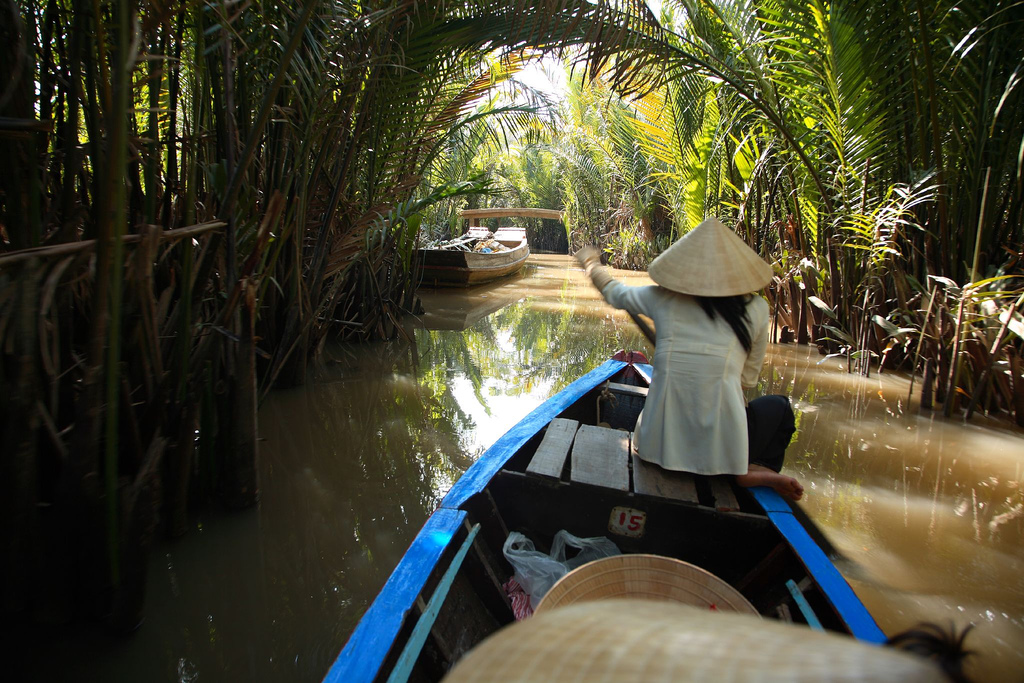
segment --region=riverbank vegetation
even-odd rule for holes
[[[787,2],[721,3],[686,0],[664,4],[661,24],[668,30],[645,37],[643,48],[659,55],[659,69],[642,92],[622,94],[611,79],[570,78],[550,136],[543,145],[558,184],[571,249],[600,242],[613,266],[642,269],[670,243],[709,214],[723,216],[775,267],[776,279],[767,291],[777,340],[817,344],[823,353],[842,354],[857,373],[898,368],[922,376],[916,388],[920,405],[969,418],[978,409],[1024,423],[1024,363],[1022,356],[1024,272],[1024,119],[1020,76],[1024,61],[1011,36],[1024,25],[1021,6],[1003,2],[917,4],[905,2]],[[536,176],[535,153],[519,156],[524,181]],[[487,155],[476,160],[481,169],[492,165]]]
[[[413,306],[412,256],[419,211],[433,201],[482,190],[480,182],[424,183],[433,162],[489,112],[477,112],[477,104],[523,61],[522,49],[582,46],[596,65],[625,40],[630,16],[641,16],[636,3],[484,2],[427,3],[406,1],[258,3],[22,1],[0,7],[0,144],[6,162],[0,169],[0,335],[2,354],[2,573],[3,609],[50,621],[102,616],[120,630],[138,623],[144,583],[145,548],[159,528],[177,536],[188,528],[188,500],[216,494],[231,508],[256,502],[256,404],[271,386],[298,382],[329,336],[355,340],[395,336],[402,311]]]
[[[1024,417],[1021,359],[1022,139],[1020,5],[993,0],[955,9],[954,3],[870,2],[665,2],[660,19],[640,0],[504,2],[320,1],[278,3],[23,0],[0,7],[0,308],[0,536],[3,610],[50,621],[100,617],[124,631],[140,621],[147,547],[157,532],[185,533],[191,499],[216,496],[233,508],[258,500],[256,403],[272,387],[300,382],[328,339],[363,340],[400,336],[402,314],[415,308],[415,247],[422,234],[453,229],[457,207],[506,200],[566,209],[565,227],[534,225],[531,238],[556,250],[600,241],[616,265],[639,268],[703,215],[721,214],[777,268],[770,292],[778,333],[847,357],[863,373],[875,364],[923,372],[923,401]],[[554,53],[574,64],[566,98],[556,114],[538,102],[496,97],[529,60]]]

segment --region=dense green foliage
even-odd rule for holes
[[[419,2],[412,0],[278,2],[25,0],[0,7],[0,151],[8,161],[0,169],[0,362],[2,463],[3,598],[6,609],[22,610],[41,602],[62,619],[76,612],[113,613],[112,624],[134,627],[142,595],[145,549],[161,519],[175,535],[186,531],[188,498],[217,490],[229,506],[249,505],[256,501],[256,403],[274,384],[302,381],[308,359],[333,335],[348,339],[391,337],[413,294],[412,253],[422,210],[432,203],[480,189],[477,183],[437,181],[431,168],[489,113],[477,106],[522,61],[522,50],[582,45],[595,70],[631,36],[627,26],[648,13],[634,0],[610,2]],[[32,566],[55,566],[58,577],[33,577]]]
[[[662,29],[646,29],[640,44],[648,55],[657,55],[657,68],[617,59],[597,79],[572,79],[547,151],[555,158],[571,249],[598,241],[616,266],[642,268],[668,244],[708,215],[722,216],[775,267],[777,278],[768,291],[780,335],[846,355],[862,373],[879,363],[925,372],[923,403],[940,400],[950,415],[960,394],[997,410],[1014,411],[1024,425],[1024,386],[1018,357],[1024,326],[1019,314],[1024,236],[1024,94],[1019,86],[1024,57],[1015,42],[1024,24],[1024,6],[1011,2],[941,3],[795,0],[735,2],[678,0],[663,3]],[[615,81],[621,70],[634,70],[646,76],[646,88],[625,94]]]
[[[1018,77],[1024,57],[1012,44],[1024,23],[1024,9],[1011,2],[930,3],[895,1],[711,3],[685,0],[667,6],[666,24],[678,32],[657,43],[667,65],[667,85],[650,101],[638,100],[636,121],[649,151],[666,163],[667,196],[683,199],[674,209],[678,227],[709,213],[730,214],[750,243],[776,264],[778,278],[771,296],[799,339],[810,338],[859,357],[864,373],[874,357],[897,362],[920,355],[935,366],[939,401],[968,388],[977,401],[985,385],[978,377],[994,364],[1007,330],[996,314],[1010,322],[1021,287],[1021,247],[1024,242],[1021,156],[1024,151],[1024,111]],[[1001,362],[996,403],[1011,411],[1021,398],[1020,376],[1012,354]],[[971,378],[961,372],[961,358],[971,358]],[[956,401],[946,401],[947,415]]]

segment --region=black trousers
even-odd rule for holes
[[[780,395],[767,395],[752,400],[747,404],[746,413],[748,436],[748,462],[766,467],[779,473],[783,465],[785,452],[795,431],[795,416],[788,397]]]

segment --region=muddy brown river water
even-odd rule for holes
[[[332,349],[305,387],[273,393],[260,408],[262,499],[257,509],[229,514],[215,508],[200,512],[186,538],[158,545],[152,561],[144,626],[129,639],[115,639],[78,626],[34,650],[27,679],[103,681],[319,681],[418,530],[447,489],[488,445],[545,399],[622,347],[652,351],[627,317],[605,305],[566,256],[533,255],[524,273],[513,280],[464,292],[424,292],[425,316],[411,327],[414,341]],[[798,432],[788,452],[786,471],[806,482],[804,507],[843,554],[841,569],[887,634],[924,620],[960,627],[976,625],[967,642],[977,653],[968,670],[977,681],[1024,681],[1024,433],[1005,424],[976,419],[970,424],[919,411],[903,376],[850,376],[842,359],[823,359],[813,348],[771,345],[759,389],[791,396],[798,413]],[[632,282],[648,282],[642,275],[618,273]]]

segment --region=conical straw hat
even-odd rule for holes
[[[447,683],[487,682],[560,683],[611,681],[618,683],[729,683],[874,681],[912,683],[945,680],[933,662],[904,652],[857,641],[850,637],[771,620],[759,620],[743,614],[713,612],[672,602],[614,599],[582,603],[547,611],[501,629],[477,645],[459,661],[443,681]]]
[[[758,616],[757,611],[741,593],[717,576],[697,566],[677,559],[647,554],[630,554],[609,557],[586,564],[568,573],[553,585],[537,607],[536,614],[575,603],[612,598],[635,598],[677,602],[711,610],[742,612]]]
[[[711,297],[741,295],[762,289],[772,280],[772,268],[737,235],[715,217],[707,219],[678,240],[654,260],[649,267],[649,275],[656,283],[670,290],[690,295]]]

